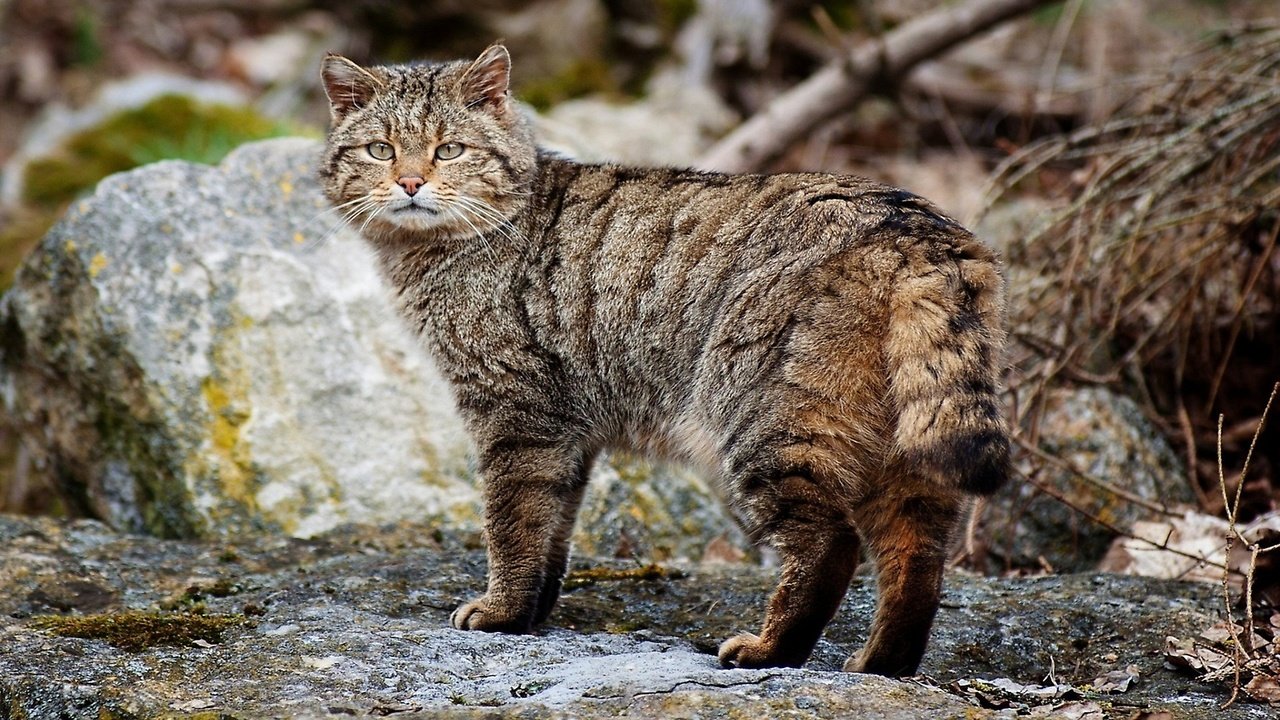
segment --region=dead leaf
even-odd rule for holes
[[[1125,693],[1140,677],[1139,669],[1135,666],[1131,665],[1125,668],[1108,672],[1094,679],[1091,684],[1095,691],[1101,693]]]
[[[1105,714],[1099,704],[1090,701],[1088,702],[1071,702],[1055,705],[1045,705],[1032,708],[1030,712],[1031,717],[1051,715],[1068,718],[1070,720],[1105,720]]]
[[[720,535],[710,541],[705,548],[701,560],[702,564],[739,564],[745,561],[746,553],[722,535]]]
[[[1257,674],[1242,688],[1253,699],[1274,704],[1280,704],[1280,683],[1276,677],[1267,675]]]
[[[1079,695],[1073,686],[1064,684],[1045,686],[1030,684],[1022,684],[1007,678],[1001,678],[989,681],[991,685],[1011,695],[1018,696],[1026,696],[1038,699],[1062,698],[1074,694]]]
[[[1232,660],[1230,656],[1199,644],[1192,640],[1182,640],[1171,636],[1166,638],[1165,659],[1175,666],[1208,673],[1221,671],[1232,666]]]
[[[1243,635],[1244,628],[1233,623],[1229,625],[1225,622],[1220,622],[1203,631],[1200,636],[1205,640],[1211,643],[1229,644],[1232,640],[1232,632],[1239,636]]]

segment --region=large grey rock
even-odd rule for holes
[[[1194,502],[1183,467],[1168,443],[1131,399],[1102,388],[1059,389],[1050,394],[1039,428],[1040,449],[1057,460],[1053,463],[1040,463],[1036,458],[1024,458],[1024,463],[1042,465],[1037,480],[1060,493],[1074,505],[1119,528],[1130,529],[1135,523],[1153,518],[1153,511],[1082,477],[1101,481],[1151,504],[1175,510]],[[1041,557],[1057,571],[1080,571],[1093,568],[1108,550],[1115,534],[1029,483],[1013,481],[987,504],[983,519],[990,533],[992,554],[1020,566],[1036,565]]]
[[[319,143],[292,138],[245,145],[215,167],[166,161],[106,179],[92,196],[76,203],[25,262],[0,308],[0,385],[39,475],[77,512],[100,518],[118,528],[169,536],[232,535],[251,530],[280,531],[303,538],[348,522],[430,521],[448,527],[476,527],[479,511],[473,461],[446,387],[395,313],[366,247],[328,213],[313,176]],[[696,557],[711,538],[736,532],[706,487],[663,471],[602,461],[579,539],[598,553]],[[644,516],[625,538],[603,534],[602,512]],[[664,513],[645,511],[646,504],[665,507]]]
[[[226,718],[353,716],[581,718],[980,718],[996,716],[961,697],[915,683],[836,672],[842,662],[864,639],[874,597],[868,578],[860,577],[806,670],[719,670],[713,654],[716,644],[729,634],[756,627],[774,579],[770,571],[744,566],[695,567],[681,564],[637,579],[616,563],[579,562],[576,582],[538,635],[517,636],[449,630],[448,612],[482,584],[483,554],[464,539],[411,526],[378,530],[351,527],[307,541],[262,537],[199,543],[117,535],[96,522],[62,523],[0,516],[0,714],[32,720],[113,717],[142,718],[199,713]],[[1162,666],[1165,635],[1191,637],[1219,617],[1216,586],[1104,575],[1008,580],[950,576],[923,672],[941,687],[980,688],[989,703],[1012,702],[1002,718],[1040,705],[1048,717],[1070,717],[1071,699],[1006,698],[989,679],[1039,685],[1051,673],[1078,698],[1108,708],[1108,719],[1164,711],[1174,718],[1269,718],[1269,710],[1242,703],[1220,712],[1226,689],[1201,685]],[[246,619],[213,639],[123,650],[100,639],[65,638],[38,628],[41,615],[105,613],[118,619],[127,610],[198,606],[210,617],[243,612]],[[1120,695],[1093,695],[1087,687],[1096,677],[1132,665],[1139,675],[1137,686]]]

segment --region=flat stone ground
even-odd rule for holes
[[[452,631],[448,613],[484,586],[484,555],[477,539],[407,526],[339,530],[311,542],[260,536],[213,542],[181,542],[115,534],[100,524],[0,516],[0,718],[174,717],[227,718],[385,716],[405,717],[870,718],[1014,717],[1035,711],[1049,717],[1140,718],[1161,710],[1173,718],[1270,718],[1275,709],[1241,702],[1221,712],[1227,693],[1164,666],[1165,636],[1193,637],[1222,617],[1217,587],[1107,575],[1074,575],[1012,580],[951,576],[920,679],[904,681],[837,672],[845,658],[861,644],[873,606],[871,578],[860,577],[805,670],[720,670],[713,654],[721,639],[757,627],[775,577],[771,569],[746,566],[636,568],[635,563],[576,561],[572,584],[546,626],[531,637]],[[238,617],[221,634],[156,646],[138,632],[115,643],[150,645],[130,651],[98,639],[59,636],[38,627],[41,616],[124,612],[155,609],[181,622],[183,610]],[[1105,695],[1089,691],[1094,677],[1135,665],[1140,678],[1127,692]],[[1000,690],[1000,678],[1041,687],[1051,672],[1058,683],[1076,688],[1057,699]]]

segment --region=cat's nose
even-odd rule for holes
[[[414,196],[425,182],[424,178],[416,176],[410,177],[401,177],[397,180],[397,184],[403,188],[407,195]]]

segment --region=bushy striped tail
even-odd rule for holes
[[[924,241],[904,248],[907,261],[900,273],[891,304],[886,353],[892,398],[899,414],[894,439],[896,451],[921,471],[973,494],[990,495],[1006,481],[1010,471],[1008,430],[997,395],[1000,363],[1004,344],[1003,319],[1003,288],[994,253],[956,225],[948,227],[942,244]]]

